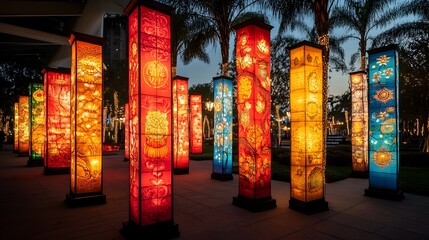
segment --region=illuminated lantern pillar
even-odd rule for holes
[[[323,117],[323,112],[326,108],[323,103],[323,88],[325,88],[323,81],[322,64],[322,46],[304,41],[292,47],[290,51],[290,97],[291,119],[291,167],[290,171],[291,179],[291,198],[289,202],[289,208],[306,213],[311,213],[321,211],[328,210],[328,204],[325,200],[325,182],[326,144],[324,141],[324,129],[326,124]]]
[[[203,151],[203,138],[202,131],[203,133],[202,124],[202,96],[200,95],[190,95],[190,112],[191,116],[190,121],[190,152],[193,153],[202,153]]]
[[[154,1],[136,1],[130,2],[125,11],[128,16],[129,72],[130,136],[130,193],[129,198],[130,202],[129,221],[124,223],[121,233],[128,238],[170,238],[179,236],[178,225],[174,223],[173,216],[173,147],[172,130],[173,126],[172,117],[173,113],[172,106],[171,61],[171,26],[170,17],[174,9]]]
[[[213,164],[213,168],[211,176],[212,179],[221,180],[233,180],[232,171],[232,145],[233,141],[232,130],[232,120],[233,114],[232,110],[233,102],[232,93],[233,87],[231,78],[225,76],[213,77],[214,89],[214,143]]]
[[[70,206],[79,206],[95,204],[102,204],[106,202],[106,197],[103,193],[102,142],[103,104],[102,69],[102,45],[105,39],[80,33],[72,33],[69,41],[71,44],[71,83],[70,100],[71,112],[70,118],[71,126],[70,130],[71,136],[71,162],[70,169],[71,185],[70,192],[66,197],[66,203]]]
[[[129,105],[127,102],[125,105],[125,114],[124,112],[125,117],[125,121],[124,125],[125,129],[125,139],[124,143],[125,147],[124,154],[124,161],[129,161],[130,157],[130,149],[129,151],[130,143],[130,130]]]
[[[70,99],[70,69],[62,69],[46,68],[42,71],[44,76],[45,104],[45,125],[44,170],[44,175],[59,174],[65,174],[70,172]]]
[[[174,174],[189,174],[189,137],[188,104],[188,78],[175,75],[173,79],[173,132],[174,136],[173,149]]]
[[[271,197],[271,141],[270,130],[271,106],[270,51],[270,31],[273,27],[261,21],[249,20],[235,27],[237,39],[236,44],[237,89],[238,129],[239,187],[239,192],[238,197],[233,197],[233,204],[242,207],[251,211],[260,211],[276,207],[276,200]]]
[[[369,110],[369,188],[365,190],[365,195],[399,200],[403,200],[403,192],[398,189],[399,159],[399,133],[398,129],[399,125],[399,80],[398,53],[394,44],[386,47],[369,50],[369,75],[368,73],[369,82],[368,86]]]
[[[29,153],[29,159],[27,163],[28,166],[43,166],[44,142],[44,91],[42,83],[38,83],[32,82],[29,86],[29,103],[30,125],[30,130]]]
[[[368,176],[368,111],[367,92],[368,88],[367,81],[367,76],[366,72],[362,71],[350,73],[351,88],[352,108],[352,165],[353,171],[352,176],[356,177],[367,178]]]
[[[19,102],[15,102],[14,105],[14,152],[18,152],[19,138],[18,139],[19,131]]]
[[[30,129],[29,101],[29,97],[27,96],[19,96],[19,117],[18,124],[19,122],[18,131],[18,152],[19,156],[28,156],[29,150],[29,134]]]

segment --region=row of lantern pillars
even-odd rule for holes
[[[189,148],[195,152],[202,151],[201,96],[195,95],[190,97],[191,119],[191,137],[188,143],[188,117],[187,78],[176,77],[171,85],[170,26],[170,15],[173,9],[153,1],[134,1],[127,6],[129,40],[129,103],[126,108],[126,134],[125,159],[129,160],[130,172],[129,221],[124,224],[121,232],[126,235],[178,236],[178,228],[173,219],[173,173],[189,173]],[[101,54],[103,39],[74,32],[69,40],[72,46],[72,65],[70,80],[63,74],[49,86],[50,70],[45,71],[45,102],[30,101],[37,110],[31,110],[32,115],[41,113],[40,104],[45,104],[46,113],[45,130],[45,151],[40,153],[45,159],[45,169],[64,167],[51,162],[50,154],[60,159],[67,165],[70,156],[71,186],[65,201],[71,206],[106,202],[102,184],[102,62]],[[237,26],[236,60],[237,64],[237,102],[239,129],[238,155],[239,173],[239,195],[233,198],[233,204],[255,212],[276,207],[276,200],[271,197],[270,87],[270,25],[251,20]],[[398,109],[398,78],[397,51],[388,48],[369,51],[369,91],[363,84],[366,80],[352,75],[353,113],[352,139],[353,145],[353,168],[355,172],[366,172],[369,158],[369,188],[365,191],[367,195],[386,195],[400,196],[397,183],[399,159],[397,135]],[[291,48],[290,94],[291,114],[291,192],[290,208],[305,212],[313,212],[329,209],[325,198],[326,134],[324,98],[323,93],[327,86],[322,77],[322,51],[320,46],[304,42]],[[232,82],[230,78],[222,76],[214,78],[214,132],[213,179],[232,180]],[[18,146],[18,150],[24,149],[28,133],[24,133],[26,113],[28,98],[21,97],[18,107],[19,119]],[[357,115],[365,112],[365,92],[369,92],[369,106],[368,117]],[[365,135],[369,135],[369,153],[366,152]],[[65,101],[68,91],[70,95],[70,105]],[[71,109],[69,123],[66,109]],[[364,121],[369,118],[368,131]],[[60,94],[51,97],[50,91]],[[36,140],[33,145],[40,146]]]

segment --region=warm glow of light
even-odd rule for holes
[[[18,134],[19,136],[19,102],[15,102],[14,105],[14,151],[18,151],[19,140]]]
[[[174,150],[173,149],[174,156],[174,169],[189,169],[189,138],[188,105],[188,79],[177,76],[175,76],[173,80],[173,122],[174,144],[173,142]]]
[[[368,113],[369,117],[369,187],[381,189],[398,190],[399,156],[399,133],[398,129],[399,115],[399,81],[398,52],[393,48],[383,48],[368,51],[369,55],[369,83],[368,87],[369,109]]]
[[[19,129],[18,136],[18,148],[19,154],[26,155],[28,155],[29,149],[29,132],[30,125],[29,104],[29,97],[27,96],[19,96],[19,118],[18,122],[19,124],[18,131]]]
[[[75,194],[102,192],[102,96],[93,94],[96,92],[102,92],[102,39],[86,35],[76,34],[72,34],[70,41],[72,45],[71,86],[70,98],[71,103],[71,190]]]
[[[170,30],[170,16],[143,6],[136,6],[129,14],[128,20],[129,42],[129,93],[130,115],[130,220],[139,225],[147,225],[172,220],[172,160],[173,156],[172,149],[172,104]]]
[[[125,114],[125,120],[124,124],[125,128],[125,141],[124,146],[125,144],[124,155],[124,159],[128,161],[130,158],[130,124],[129,109],[129,105],[127,102],[125,105],[125,111],[124,116]]]
[[[323,101],[322,52],[321,48],[301,44],[290,50],[291,67],[290,68],[290,94],[291,118],[291,198],[304,202],[308,202],[324,198],[325,162],[325,146],[323,142],[323,128],[324,126],[322,113],[323,109]]]
[[[190,116],[191,114],[190,123],[190,149],[191,153],[202,153],[203,151],[203,139],[202,130],[203,132],[202,125],[202,96],[200,95],[190,95]]]
[[[367,82],[367,76],[365,72],[356,72],[350,74],[351,82],[352,113],[352,137],[352,166],[354,172],[368,172],[368,118],[367,89],[368,91]]]
[[[44,167],[48,169],[59,168],[70,168],[70,70],[68,69],[61,70],[55,69],[44,69],[44,76],[45,102],[45,134],[46,132],[45,143]]]
[[[271,141],[270,132],[271,104],[270,53],[270,30],[253,24],[249,24],[236,30],[237,40],[236,50],[237,72],[237,98],[238,120],[238,133],[239,141],[238,145],[239,177],[239,195],[253,199],[271,197]],[[245,59],[253,59],[249,62]]]
[[[44,126],[45,122],[44,115],[44,95],[43,84],[39,83],[30,83],[30,100],[29,104],[30,112],[30,127],[31,131],[30,152],[30,160],[39,160],[43,159],[44,149]]]

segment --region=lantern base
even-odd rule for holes
[[[123,161],[125,162],[129,162],[131,160],[129,158],[125,158],[125,156]]]
[[[27,157],[30,155],[27,153],[18,152],[18,157]]]
[[[144,226],[140,226],[135,223],[131,221],[123,222],[123,226],[120,232],[125,238],[130,239],[165,239],[176,238],[180,236],[180,231],[179,233],[178,225],[171,221]]]
[[[404,195],[402,190],[391,190],[385,189],[371,188],[367,188],[369,189],[365,189],[365,196],[372,197],[381,198],[390,200],[401,201],[404,199]]]
[[[359,171],[353,171],[351,175],[352,179],[353,178],[368,179],[368,171],[363,171],[365,172]]]
[[[80,207],[92,205],[106,204],[106,195],[105,195],[100,192],[99,193],[87,194],[78,194],[78,195],[71,193],[66,195],[66,198],[65,203],[70,207]]]
[[[233,197],[233,205],[243,208],[252,212],[258,212],[267,210],[272,209],[276,207],[276,199],[271,198],[271,196],[269,197],[257,199],[251,199],[240,195],[236,197]]]
[[[213,179],[221,181],[226,181],[233,180],[233,175],[231,174],[224,174],[212,173],[211,175],[211,179]]]
[[[27,162],[27,167],[39,167],[44,166],[44,162],[43,159],[39,160],[33,160],[29,159]]]
[[[46,168],[45,166],[43,174],[46,175],[54,175],[65,174],[69,174],[70,172],[70,167],[51,168]]]
[[[296,211],[301,212],[305,214],[312,214],[329,210],[328,203],[324,198],[307,202],[305,202],[292,198],[289,201],[289,208]]]
[[[189,167],[187,168],[175,168],[174,170],[174,174],[177,175],[189,174]]]

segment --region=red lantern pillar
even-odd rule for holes
[[[130,130],[129,111],[129,105],[127,102],[125,105],[125,114],[124,112],[125,118],[124,126],[125,128],[125,139],[124,143],[125,147],[124,154],[124,161],[129,161],[130,155],[129,146],[130,148]]]
[[[238,154],[239,162],[239,196],[233,198],[233,204],[247,209],[251,211],[260,211],[276,207],[276,200],[271,197],[271,140],[270,133],[271,105],[270,52],[270,34],[271,26],[259,21],[253,20],[249,20],[235,27],[237,39],[236,44],[237,88],[237,106],[238,110],[239,148]]]
[[[203,137],[202,132],[203,134],[202,123],[202,96],[200,95],[190,95],[190,112],[191,116],[190,121],[190,152],[193,153],[202,153],[203,151],[203,146],[202,148],[203,141]]]
[[[189,131],[188,108],[188,78],[175,75],[173,78],[173,128],[174,140],[173,144],[174,160],[174,174],[189,174]]]
[[[170,17],[174,9],[154,1],[142,1],[136,0],[130,2],[125,11],[128,16],[129,66],[129,93],[130,115],[130,206],[129,221],[123,224],[121,233],[128,238],[170,238],[179,236],[178,225],[173,222],[173,194],[172,109],[171,62],[171,29]]]
[[[19,142],[18,138],[19,132],[19,102],[15,102],[14,105],[14,152],[18,152],[18,146]]]

